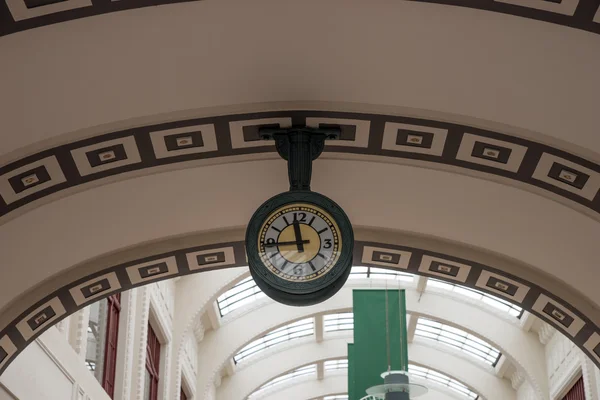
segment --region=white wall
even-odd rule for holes
[[[545,351],[547,371],[551,399],[559,399],[581,375],[581,352],[573,343],[560,333],[556,331],[545,346]]]
[[[47,400],[78,400],[82,399],[91,400],[109,400],[109,397],[75,352],[70,347],[63,334],[53,327],[46,332],[27,348],[5,372],[0,378],[0,382],[13,394],[15,399],[22,400],[42,399]],[[7,395],[6,399],[14,399]]]
[[[0,378],[0,384],[4,385],[6,390],[0,387],[0,400],[110,400],[108,396],[97,380],[85,365],[85,361],[89,315],[89,307],[71,316],[58,326],[50,329],[41,336],[24,351]],[[123,293],[121,299],[121,313],[119,323],[116,382],[114,400],[142,399],[143,393],[146,350],[147,328],[149,320],[162,343],[159,394],[160,400],[175,400],[170,394],[170,374],[172,361],[173,323],[175,316],[174,281],[170,280]],[[186,341],[186,350],[182,353],[185,358],[187,381],[192,384],[188,387],[190,392],[195,393],[195,376],[197,369],[197,349],[194,339]]]
[[[534,390],[529,382],[524,381],[520,386],[517,391],[517,400],[535,400],[537,399]]]

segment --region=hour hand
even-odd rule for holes
[[[293,225],[295,237],[297,244],[297,249],[299,253],[305,252],[304,251],[304,245],[302,242],[302,238],[300,226],[299,222],[296,219],[293,223]]]
[[[279,242],[275,242],[268,243],[266,242],[262,244],[266,247],[271,246],[293,245],[304,244],[307,244],[311,242],[308,240],[303,240],[301,241],[293,241]]]

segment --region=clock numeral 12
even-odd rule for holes
[[[302,212],[298,213],[294,212],[293,215],[294,221],[305,222],[306,222],[306,217],[307,217],[306,213]],[[300,217],[300,219],[298,219],[298,214]]]

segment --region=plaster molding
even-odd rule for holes
[[[513,389],[518,390],[525,381],[525,376],[520,369],[516,368],[515,369],[515,370],[511,376],[510,379]]]
[[[542,321],[538,334],[540,342],[545,345],[549,343],[550,341],[554,336],[557,330],[553,328],[553,327],[546,323]]]
[[[122,382],[121,399],[124,400],[129,398],[131,391],[131,383],[133,371],[133,364],[135,332],[136,310],[138,289],[133,289],[127,292],[127,306],[123,311],[126,322],[125,327],[125,337],[124,362],[121,368],[124,369],[122,376]]]
[[[202,322],[201,318],[197,318],[195,324],[193,328],[193,332],[197,342],[201,342],[203,340],[205,332],[205,328],[203,323]]]
[[[141,293],[141,298],[139,303],[140,309],[139,318],[137,318],[137,327],[138,337],[137,341],[138,345],[138,357],[134,369],[137,373],[135,391],[134,395],[136,400],[143,400],[145,375],[146,350],[147,344],[148,326],[150,307],[150,287],[144,287],[140,289]]]

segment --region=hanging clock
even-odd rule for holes
[[[279,302],[290,305],[312,305],[325,300],[337,292],[345,283],[351,270],[354,240],[351,223],[342,208],[324,195],[310,191],[310,164],[321,152],[323,139],[333,136],[331,132],[327,134],[297,128],[293,130],[277,131],[274,137],[278,143],[278,150],[288,162],[291,190],[272,197],[259,207],[250,220],[246,233],[246,247],[250,271],[258,287],[270,297]]]

